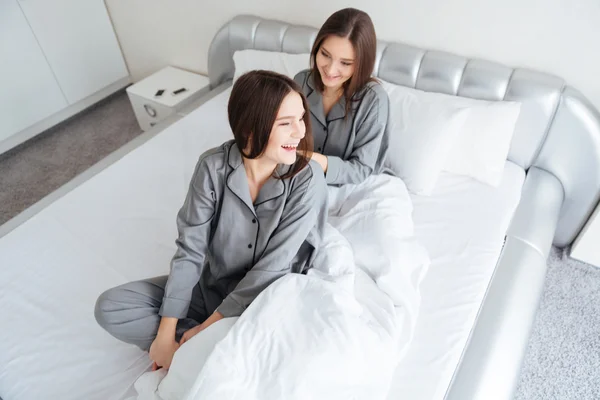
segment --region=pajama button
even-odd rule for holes
[[[322,148],[320,147],[319,146],[318,151],[322,151]]]
[[[252,248],[252,244],[248,244],[248,248],[251,249]]]
[[[256,223],[256,219],[252,219],[252,223]]]

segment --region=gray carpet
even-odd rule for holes
[[[600,399],[600,269],[570,259],[557,249],[553,249],[548,262],[549,267],[543,294],[533,330],[515,399],[522,400],[595,400]]]
[[[549,259],[549,269],[542,299],[534,327],[516,396],[516,400],[585,400],[600,399],[600,269],[595,268],[563,257],[561,252],[554,249]],[[104,157],[141,133],[125,93],[121,92],[35,139],[0,157],[0,224],[6,221],[52,191],[56,189]]]
[[[0,225],[79,174],[138,135],[142,132],[138,124],[125,91],[120,91],[112,96],[16,148],[0,156]]]

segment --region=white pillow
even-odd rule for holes
[[[486,101],[446,95],[442,95],[453,100],[455,104],[469,107],[471,111],[461,134],[444,166],[444,170],[461,175],[466,175],[495,187],[500,185],[514,132],[516,123],[520,115],[521,103],[504,101]]]
[[[445,104],[449,107],[462,107],[470,110],[461,133],[460,133],[443,166],[443,170],[456,174],[468,176],[495,187],[500,184],[514,131],[516,123],[520,113],[521,103],[508,101],[486,101],[438,93],[428,92],[402,86],[392,85],[396,91],[411,93],[421,100]]]
[[[234,82],[243,74],[252,70],[268,70],[280,73],[293,79],[297,73],[305,69],[309,68],[310,62],[310,54],[293,54],[249,49],[234,52],[233,58],[235,66],[235,71],[233,80]]]
[[[407,88],[385,82],[381,82],[389,97],[391,122],[389,150],[386,162],[388,167],[403,179],[408,189],[415,194],[424,195],[430,195],[434,189],[437,179],[458,136],[462,130],[470,109],[422,97]]]
[[[214,323],[206,329],[199,333],[193,337],[177,350],[175,354],[170,368],[167,374],[158,387],[158,394],[164,400],[181,400],[191,388],[216,344],[224,338],[239,317],[231,317],[222,319]]]

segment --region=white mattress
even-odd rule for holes
[[[96,298],[106,289],[130,281],[168,273],[177,235],[175,221],[176,213],[183,203],[198,156],[206,149],[216,146],[232,136],[227,123],[226,104],[229,93],[222,93],[185,118],[179,121],[58,200],[5,236],[0,241],[0,397],[12,400],[50,399],[71,400],[117,400],[122,398],[135,381],[150,365],[147,355],[135,347],[121,343],[107,334],[96,324],[93,314]]]
[[[417,237],[427,249],[431,259],[430,269],[421,286],[422,302],[414,338],[407,354],[397,369],[388,399],[439,400],[444,398],[461,357],[493,273],[503,245],[503,240],[520,197],[525,174],[522,168],[511,162],[506,162],[502,182],[497,189],[469,178],[445,173],[440,176],[435,191],[431,197],[412,196],[414,205],[413,215]]]
[[[130,393],[131,385],[150,364],[146,354],[111,337],[96,325],[93,315],[94,301],[103,290],[129,281],[167,273],[170,260],[175,250],[175,215],[182,204],[198,155],[232,137],[226,119],[227,90],[53,203],[0,240],[0,397],[13,400],[36,399],[118,400]],[[510,217],[519,197],[524,172],[508,162],[502,187],[494,189],[466,178],[444,174],[433,197],[415,199],[415,222],[418,235],[430,253],[433,263],[424,284],[422,313],[414,341],[404,363],[399,367],[391,398],[442,399],[457,364],[493,270]]]

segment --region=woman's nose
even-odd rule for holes
[[[292,137],[294,138],[301,139],[305,137],[306,129],[305,125],[303,121],[299,122],[296,122],[295,127],[295,128],[292,133]]]
[[[336,75],[335,74],[335,69],[333,61],[332,63],[329,63],[326,68],[326,73],[330,76]]]

